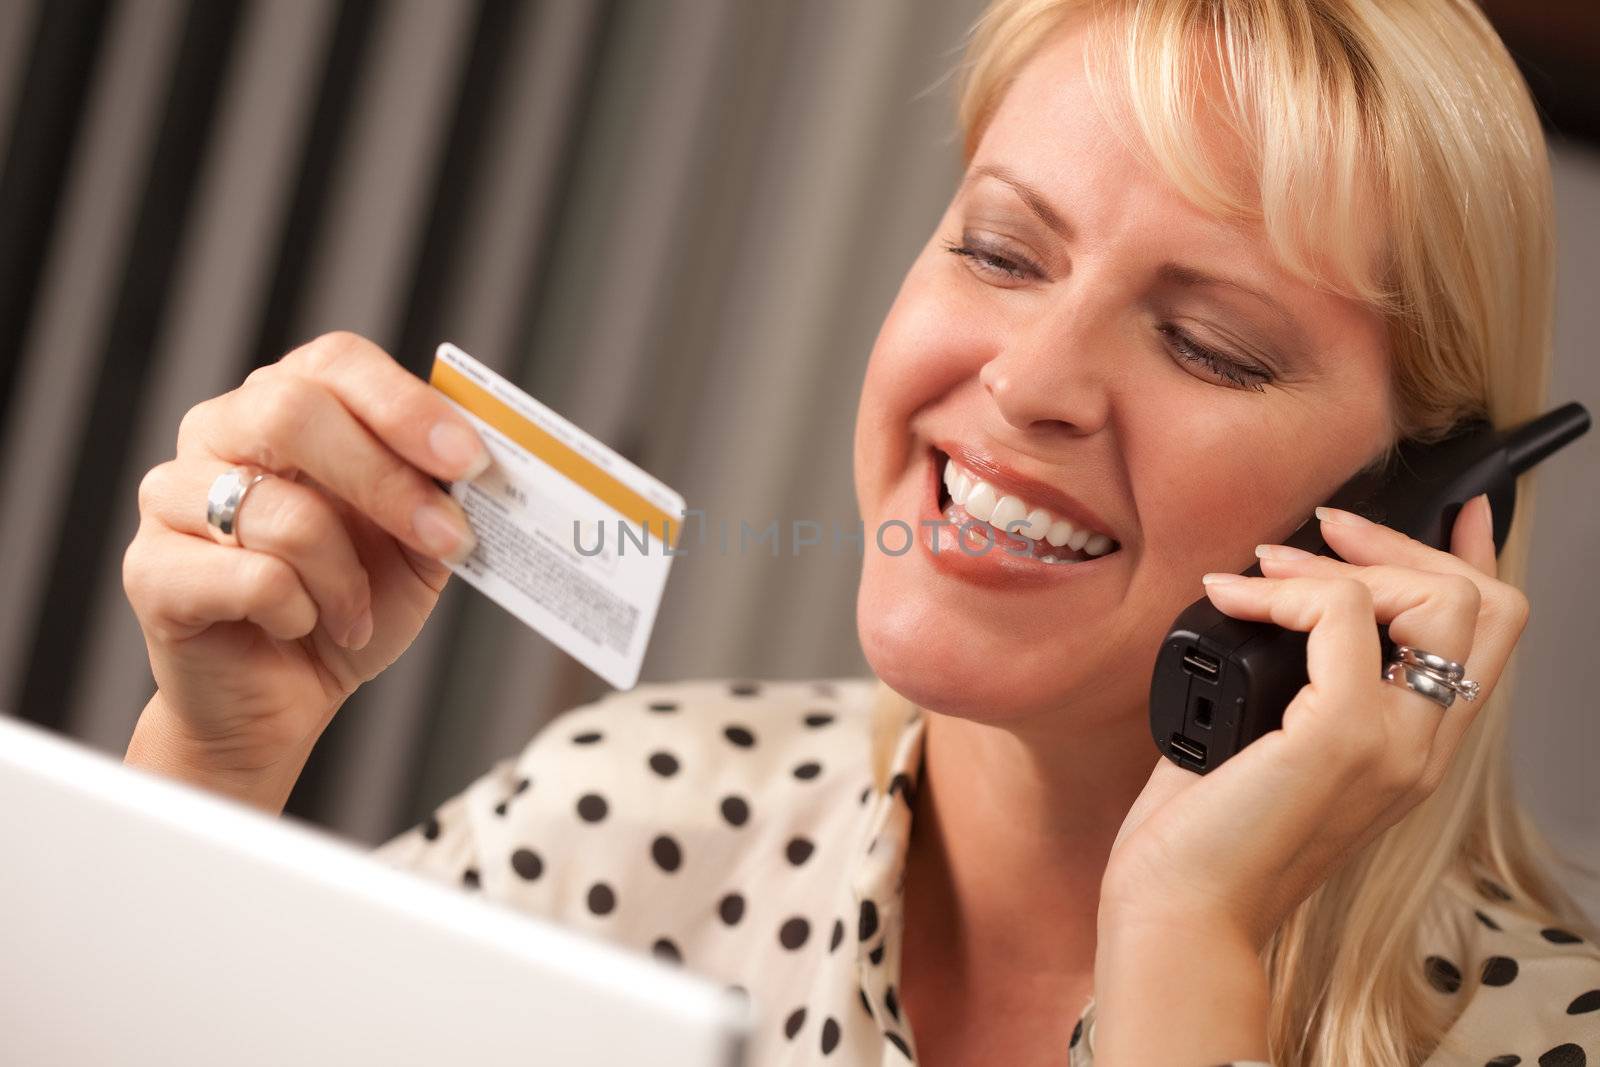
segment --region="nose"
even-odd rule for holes
[[[980,370],[979,381],[1006,423],[1033,436],[1083,436],[1103,428],[1108,416],[1109,402],[1107,354],[1113,341],[1102,330],[1090,329],[1083,316],[1066,307],[1054,315],[1041,315],[1025,329],[1017,329],[999,351]]]

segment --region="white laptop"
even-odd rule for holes
[[[749,1023],[745,1002],[715,983],[402,871],[333,838],[156,777],[16,720],[0,718],[0,1061],[31,1066],[343,1065],[661,1065],[665,1067],[739,1067]]]

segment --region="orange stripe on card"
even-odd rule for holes
[[[666,530],[668,543],[675,546],[679,534],[678,525],[671,516],[567,445],[517,412],[471,379],[441,359],[435,359],[430,376],[430,385],[461,405],[634,523],[643,523],[652,535],[660,536]]]

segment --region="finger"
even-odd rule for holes
[[[312,632],[317,622],[317,607],[292,567],[274,555],[226,546],[153,524],[142,527],[124,555],[124,587],[138,619],[146,633],[162,641],[180,641],[196,635],[217,622],[252,622],[277,640],[296,640]]]
[[[1465,664],[1472,651],[1479,622],[1481,595],[1477,584],[1465,576],[1394,565],[1357,566],[1325,556],[1287,558],[1265,554],[1283,546],[1257,546],[1264,575],[1277,578],[1308,576],[1349,579],[1363,583],[1372,594],[1375,622],[1388,625],[1391,641],[1430,651]],[[1498,675],[1480,682],[1490,686]]]
[[[470,480],[488,468],[491,459],[476,429],[439,392],[417,378],[376,345],[352,333],[334,331],[292,351],[282,362],[286,368],[320,383],[389,448],[415,466],[445,481]]]
[[[1317,511],[1324,540],[1345,560],[1354,564],[1398,563],[1423,569],[1465,574],[1470,577],[1493,577],[1479,566],[1457,555],[1424,544],[1398,531],[1350,512],[1320,506]],[[1471,506],[1471,501],[1458,515],[1454,530],[1462,530],[1474,521],[1467,513]]]
[[[327,389],[307,378],[281,373],[253,377],[245,386],[196,407],[201,416],[185,420],[191,427],[183,443],[228,463],[250,463],[278,472],[303,471],[403,543],[433,559],[462,560],[472,551],[472,535],[462,508],[421,471],[390,450]]]
[[[1309,685],[1319,700],[1348,717],[1341,723],[1315,723],[1319,732],[1328,728],[1380,731],[1385,729],[1379,704],[1374,699],[1374,683],[1380,676],[1381,658],[1371,594],[1365,585],[1345,578],[1303,577],[1275,578],[1206,574],[1205,593],[1217,609],[1232,617],[1272,623],[1308,635],[1306,654]]]
[[[369,578],[349,534],[332,501],[313,488],[283,477],[270,477],[250,487],[236,514],[234,532],[242,548],[272,554],[292,566],[317,606],[319,619],[327,633],[346,648],[359,648],[370,635],[371,596]],[[152,468],[140,485],[140,512],[177,532],[210,539],[211,533],[205,519],[205,501],[213,479],[231,469],[227,462],[199,458],[175,460]]]
[[[1464,504],[1456,518],[1451,535],[1451,553],[1490,577],[1498,577],[1498,561],[1494,545],[1492,512],[1487,494],[1480,494]]]
[[[1471,665],[1476,668],[1491,667],[1497,677],[1526,625],[1529,609],[1526,595],[1519,589],[1494,577],[1495,572],[1482,569],[1485,555],[1492,556],[1492,536],[1483,536],[1471,550],[1474,560],[1431,548],[1394,530],[1338,509],[1318,508],[1324,539],[1344,559],[1355,565],[1393,563],[1433,571],[1463,575],[1477,583],[1480,595],[1480,623],[1473,647],[1484,663]],[[1471,509],[1471,501],[1458,516],[1455,528],[1469,545],[1474,535],[1470,528],[1479,520],[1466,513]],[[1484,514],[1488,512],[1488,501],[1483,501]]]

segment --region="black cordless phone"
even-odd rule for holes
[[[1206,774],[1259,737],[1280,726],[1284,709],[1308,680],[1305,656],[1307,635],[1270,624],[1236,619],[1223,614],[1204,596],[1179,615],[1162,645],[1153,676],[1150,701],[1150,726],[1159,750],[1178,765]],[[1325,503],[1394,528],[1430,546],[1446,550],[1459,508],[1479,493],[1488,493],[1493,515],[1495,551],[1502,550],[1515,509],[1515,478],[1589,429],[1590,416],[1582,404],[1570,403],[1514,429],[1500,433],[1485,422],[1464,423],[1447,439],[1428,445],[1402,443],[1389,465],[1358,474]],[[1306,551],[1339,558],[1321,537],[1321,524],[1311,518],[1283,543]],[[1379,628],[1386,663],[1395,650],[1383,626]],[[1259,564],[1241,573],[1259,577]]]

